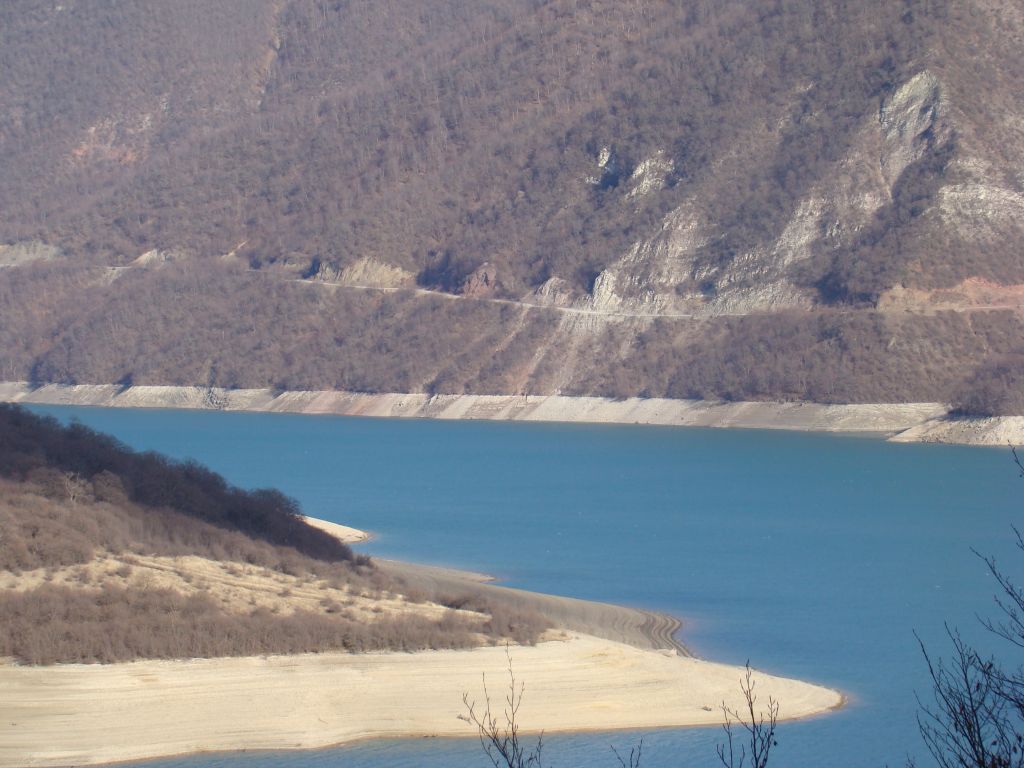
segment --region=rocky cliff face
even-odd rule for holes
[[[705,316],[809,308],[823,300],[806,279],[806,268],[816,255],[855,247],[857,239],[898,195],[897,187],[913,165],[927,162],[952,151],[955,133],[940,81],[927,69],[901,83],[880,102],[877,113],[864,114],[844,156],[823,168],[814,184],[799,198],[777,236],[731,256],[724,264],[707,264],[706,247],[718,237],[718,219],[699,191],[664,217],[656,235],[635,242],[626,253],[597,276],[591,296],[580,305],[599,310]],[[1007,187],[988,188],[960,184],[939,186],[934,205],[924,212],[936,220],[934,227],[958,231],[980,230],[971,214],[986,207],[985,220],[1008,213],[1020,195]],[[636,173],[645,178],[650,167],[666,168],[661,153],[638,164]],[[957,156],[957,163],[966,169],[979,167],[978,159]],[[750,162],[750,158],[736,157],[733,162]]]

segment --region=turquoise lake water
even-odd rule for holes
[[[996,586],[985,565],[970,549],[996,556],[1010,574],[1020,573],[1024,557],[1014,552],[1011,525],[1021,523],[1023,484],[1006,449],[890,444],[872,438],[763,431],[365,419],[264,414],[38,407],[33,409],[110,432],[132,447],[198,459],[243,487],[276,487],[300,500],[305,513],[372,531],[376,539],[360,548],[372,555],[460,567],[494,574],[511,586],[661,610],[683,618],[682,640],[701,656],[822,683],[845,691],[851,704],[839,713],[781,726],[773,766],[898,766],[910,755],[930,766],[917,732],[915,691],[927,695],[928,682],[915,630],[935,653],[945,653],[944,621],[985,644],[975,615],[990,615]],[[300,768],[413,766],[459,768],[487,765],[474,739],[425,739],[371,743],[333,750],[202,756],[145,763],[160,768]],[[644,733],[644,767],[717,766],[718,728]],[[564,768],[618,765],[608,746],[628,749],[642,734],[613,733],[547,737],[545,763]]]

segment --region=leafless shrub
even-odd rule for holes
[[[30,591],[0,594],[0,623],[6,630],[0,638],[0,654],[32,664],[123,661],[140,658],[177,658],[327,651],[412,650],[469,647],[477,644],[481,625],[451,610],[437,620],[412,615],[388,616],[378,606],[374,613],[380,617],[370,622],[330,601],[323,612],[298,611],[286,616],[276,609],[255,609],[247,616],[227,612],[205,592],[183,596],[169,589],[125,587],[104,584],[99,590],[46,585]]]
[[[414,604],[421,604],[430,601],[430,595],[428,591],[405,583],[400,586],[399,589],[405,601]]]
[[[536,611],[532,611],[512,608],[493,601],[487,608],[490,617],[484,626],[485,631],[492,637],[510,640],[518,644],[535,644],[543,632],[551,626],[550,621]]]
[[[329,614],[334,614],[342,612],[342,605],[335,600],[326,598],[320,601],[320,605],[323,607],[325,612]]]

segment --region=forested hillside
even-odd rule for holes
[[[1024,12],[1010,0],[722,0],[481,0],[248,0],[104,3],[99,0],[14,0],[0,9],[0,272],[0,378],[14,380],[491,393],[541,392],[859,401],[938,400],[978,413],[1020,411],[1024,286]]]
[[[110,437],[76,424],[67,426],[0,403],[0,625],[0,656],[36,664],[309,652],[466,647],[488,642],[534,642],[548,624],[539,614],[479,597],[433,595],[379,570],[366,556],[355,556],[345,544],[301,519],[296,502],[273,490],[246,491],[228,484],[222,477],[193,462],[179,463],[155,453],[136,454]]]

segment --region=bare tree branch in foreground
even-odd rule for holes
[[[525,684],[517,682],[514,675],[509,648],[505,646],[508,663],[509,689],[505,698],[504,723],[493,713],[485,675],[483,675],[484,705],[482,713],[477,714],[475,701],[471,701],[468,693],[463,693],[463,701],[467,713],[458,717],[476,727],[481,746],[494,768],[542,768],[543,732],[538,736],[536,744],[527,750],[519,736],[518,712],[521,705]]]
[[[941,768],[1024,768],[1024,666],[1008,667],[992,656],[985,656],[963,639],[957,631],[947,626],[946,631],[952,644],[953,651],[949,660],[933,659],[918,637],[932,682],[932,702],[925,704],[919,699],[918,725],[921,735],[928,750]],[[1000,615],[995,619],[978,617],[981,623],[992,635],[1008,642],[1018,649],[1024,648],[1024,592],[992,556],[987,557],[975,552],[985,563],[1001,589],[994,599]],[[1014,528],[1017,549],[1024,554],[1024,540],[1019,529]],[[1024,465],[1015,449],[1011,449],[1015,465],[1024,477]]]
[[[1015,727],[1014,706],[1007,694],[1003,673],[992,659],[984,659],[953,630],[946,628],[953,646],[952,658],[948,662],[941,659],[933,661],[919,638],[932,682],[934,705],[919,703],[918,725],[923,739],[930,753],[942,768],[1007,768],[1024,765],[1019,728]]]
[[[515,681],[510,652],[507,646],[509,686],[502,718],[494,713],[484,674],[483,679],[484,703],[482,712],[478,713],[475,701],[471,700],[468,693],[462,694],[466,713],[458,717],[476,728],[482,749],[494,768],[542,768],[543,732],[538,736],[536,745],[528,749],[520,739],[518,716],[526,684]],[[758,711],[757,706],[756,683],[749,662],[745,665],[745,673],[740,682],[746,705],[743,714],[722,704],[725,721],[723,726],[727,741],[716,748],[720,760],[725,768],[743,768],[750,757],[750,768],[766,768],[770,751],[777,743],[775,736],[780,704],[769,696],[767,711]],[[643,752],[643,739],[625,755],[612,746],[612,751],[621,768],[640,768]],[[741,725],[746,735],[745,743],[737,745],[733,725]]]
[[[637,746],[631,748],[627,758],[623,757],[613,745],[611,749],[615,756],[618,762],[622,768],[639,768],[641,762],[643,747],[643,738],[641,738]]]
[[[745,666],[745,674],[740,684],[746,704],[745,714],[729,708],[723,702],[721,706],[725,719],[723,727],[727,740],[716,748],[720,761],[725,768],[743,768],[749,756],[751,768],[766,768],[771,748],[778,745],[775,737],[779,708],[779,703],[773,698],[769,696],[767,711],[758,711],[756,707],[757,699],[755,692],[756,682],[753,678],[752,670],[748,661]],[[747,736],[746,743],[739,746],[739,752],[737,756],[733,727],[736,722],[740,725]]]

